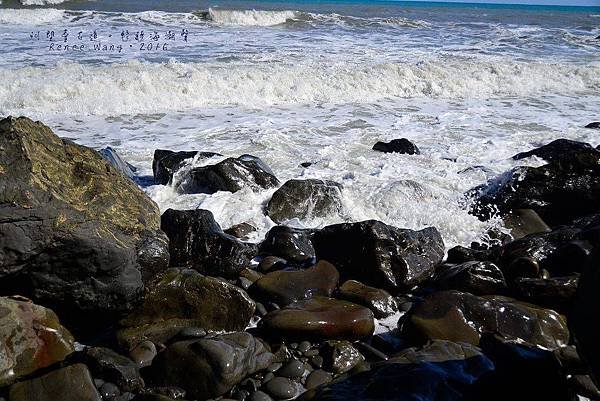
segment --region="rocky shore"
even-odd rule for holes
[[[342,184],[312,179],[281,181],[260,158],[247,154],[194,168],[184,168],[187,160],[213,157],[213,152],[156,150],[153,163],[154,183],[172,186],[181,193],[276,189],[263,210],[276,224],[259,244],[246,241],[255,228],[246,223],[223,229],[208,210],[166,210],[163,214],[134,181],[136,170],[109,147],[99,152],[58,137],[41,123],[24,117],[0,120],[0,401],[26,401],[317,400],[437,400],[553,400],[600,399],[600,346],[597,320],[600,301],[600,149],[564,138],[514,156],[515,161],[534,156],[546,161],[541,167],[518,167],[466,193],[465,207],[482,220],[500,216],[506,230],[488,233],[492,241],[447,249],[435,226],[412,231],[373,220],[336,224],[317,229],[300,229],[284,225],[290,220],[344,213],[341,202]],[[372,151],[419,154],[419,147],[405,139],[376,143]]]

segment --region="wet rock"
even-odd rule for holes
[[[590,144],[582,142],[562,138],[553,141],[547,144],[530,151],[519,153],[513,156],[511,159],[518,160],[534,156],[541,158],[549,162],[556,160],[573,153],[590,152],[596,153],[596,151]]]
[[[120,395],[120,391],[118,387],[114,384],[113,383],[105,382],[99,389],[100,396],[104,399],[112,399]]]
[[[13,294],[17,292],[50,307],[62,316],[65,324],[91,330],[96,327],[111,323],[132,309],[140,301],[144,287],[141,274],[144,270],[143,259],[138,259],[144,238],[160,235],[158,207],[135,183],[111,166],[94,150],[57,137],[48,127],[24,117],[18,118],[9,117],[0,121],[0,238],[0,294]]]
[[[514,285],[517,295],[519,298],[538,305],[566,312],[570,311],[577,290],[579,275],[562,277],[552,277],[547,279],[535,278],[519,278],[515,280]]]
[[[509,340],[516,340],[550,349],[554,349],[568,344],[569,338],[569,331],[566,324],[566,319],[561,315],[553,311],[505,297],[495,296],[478,297],[468,293],[463,293],[456,291],[444,291],[429,295],[418,305],[411,310],[408,329],[412,329],[419,339],[424,341],[437,339],[469,343],[475,345],[479,344],[482,333],[496,333]]]
[[[201,327],[208,330],[243,330],[248,324],[255,310],[255,304],[244,290],[221,279],[201,275],[197,272],[189,269],[185,270],[171,269],[164,274],[147,292],[142,306],[120,322],[122,327],[117,336],[124,348],[129,349],[145,340],[149,340],[155,343],[163,343],[186,327]]]
[[[116,383],[122,389],[126,391],[140,390],[143,386],[143,381],[139,374],[137,366],[131,359],[121,355],[110,349],[102,347],[92,347],[86,349],[80,354],[74,355],[74,359],[78,362],[85,363],[95,377],[101,378],[106,382]]]
[[[260,390],[255,392],[250,396],[250,401],[272,401],[273,399],[267,394]]]
[[[14,384],[10,389],[9,401],[101,401],[101,398],[93,383],[91,376],[86,366],[82,364],[76,364],[53,371],[38,378]]]
[[[309,298],[316,295],[325,296],[330,296],[338,285],[339,279],[339,274],[333,265],[325,261],[320,261],[314,266],[304,270],[292,271],[274,271],[266,274],[256,282],[252,288],[265,299],[276,302],[280,305],[286,305],[292,302]]]
[[[326,369],[331,371],[338,375],[349,371],[357,365],[365,361],[364,357],[349,341],[335,341],[331,340],[323,343],[321,349],[321,353],[323,356],[324,365]]]
[[[219,396],[227,392],[245,377],[265,368],[270,365],[273,359],[273,355],[265,344],[260,340],[245,332],[238,332],[195,340],[191,340],[174,343],[156,357],[152,367],[154,380],[159,384],[175,385],[186,390],[187,397],[193,399],[205,399]]]
[[[299,378],[303,376],[305,370],[304,363],[296,359],[291,359],[281,366],[282,367],[275,372],[278,376],[289,378]]]
[[[338,215],[342,213],[342,204],[341,197],[342,185],[335,182],[327,180],[310,179],[300,180],[294,179],[286,182],[278,189],[273,194],[271,199],[266,206],[266,213],[271,219],[277,223],[281,223],[292,219],[309,220],[317,218],[322,218],[331,215]]]
[[[319,296],[315,296],[307,300],[298,301],[290,304],[282,309],[273,311],[266,315],[262,322],[268,333],[292,338],[296,337],[324,339],[357,339],[369,337],[374,332],[374,320],[372,312],[368,309],[352,303]]]
[[[592,122],[588,124],[583,128],[596,129],[600,129],[600,122]]]
[[[490,262],[482,262],[475,261],[463,263],[458,265],[445,264],[440,266],[432,280],[435,287],[442,290],[453,289],[472,293],[476,295],[488,295],[505,293],[507,289],[507,285],[503,274],[499,267]]]
[[[146,367],[151,365],[154,358],[157,354],[156,346],[152,342],[148,341],[143,341],[132,349],[129,353],[129,357],[136,364],[138,368]]]
[[[145,268],[141,271],[143,283],[147,283],[153,279],[159,274],[167,269],[170,261],[169,248],[169,240],[167,236],[164,232],[161,231],[154,235],[143,235],[137,247],[137,259],[139,264]]]
[[[282,258],[274,256],[265,256],[260,262],[256,268],[262,272],[267,272],[275,270],[280,270],[285,268],[287,264],[286,260]]]
[[[477,261],[488,261],[496,259],[493,251],[487,250],[469,248],[462,246],[456,246],[449,249],[448,252],[446,262],[452,264],[461,264],[466,262]]]
[[[236,192],[246,187],[256,190],[272,188],[279,184],[278,180],[266,164],[259,158],[249,155],[244,155],[237,158],[228,158],[216,164],[193,168],[184,174],[177,186],[178,193],[191,194],[202,193],[211,194],[220,191]]]
[[[327,226],[313,235],[313,243],[317,258],[329,261],[338,269],[342,280],[353,279],[378,288],[398,290],[409,288],[423,281],[433,273],[436,265],[441,262],[445,252],[443,240],[436,228],[428,228],[418,231],[398,228],[373,220],[356,223],[346,223]]]
[[[239,272],[250,264],[250,260],[257,254],[256,245],[241,242],[236,238],[223,232],[210,211],[199,209],[182,211],[169,209],[161,216],[161,226],[169,238],[170,242],[169,247],[171,257],[170,262],[172,266],[190,267],[204,274],[229,278],[235,278]]]
[[[593,381],[589,375],[573,375],[568,379],[570,384],[576,392],[584,397],[591,399],[600,399],[600,391]]]
[[[120,156],[112,147],[107,147],[99,150],[99,154],[110,164],[117,170],[119,171],[129,178],[133,178],[135,175],[136,168],[130,164],[124,161]]]
[[[533,209],[551,227],[571,223],[574,219],[591,214],[600,212],[600,152],[596,150],[586,150],[581,152],[570,153],[558,157],[546,165],[539,167],[518,167],[496,178],[485,184],[470,191],[467,196],[476,198],[472,213],[485,220],[497,211],[501,214],[506,214],[517,209]]]
[[[48,309],[23,299],[0,297],[0,388],[8,385],[20,378],[62,360],[73,352],[73,337],[60,323],[55,313]]]
[[[310,240],[311,231],[285,226],[275,226],[269,230],[265,237],[265,240],[260,244],[259,249],[260,254],[280,257],[292,263],[301,263],[310,262],[315,256],[315,252],[312,244]]]
[[[217,153],[192,151],[182,151],[176,152],[168,150],[163,150],[159,149],[154,152],[153,164],[152,165],[155,184],[162,185],[166,185],[170,183],[174,173],[184,166],[186,160],[192,159],[196,157],[200,159],[204,159],[216,156],[221,156]]]
[[[238,224],[228,228],[228,229],[224,230],[224,233],[231,235],[239,239],[246,240],[248,237],[248,235],[256,231],[258,229],[251,224],[244,222],[239,224]]]
[[[551,231],[550,227],[544,222],[534,210],[530,209],[517,209],[503,217],[504,226],[510,230],[510,234],[515,240],[526,236],[530,234],[549,232]]]
[[[427,401],[468,399],[469,386],[493,370],[494,364],[476,348],[468,345],[441,341],[435,341],[422,349],[410,348],[395,358],[372,365],[370,370],[359,373],[342,380],[335,381],[318,389],[312,400],[323,400],[340,401],[345,400],[368,401],[401,400],[422,400]]]
[[[598,341],[600,334],[600,328],[596,321],[596,317],[598,312],[598,305],[600,305],[600,273],[600,248],[596,247],[594,251],[584,267],[579,282],[571,320],[570,321],[574,335],[578,353],[588,366],[591,375],[596,385],[600,385],[600,344]]]
[[[296,383],[289,379],[281,377],[276,377],[264,384],[264,391],[271,396],[276,399],[290,399],[294,397],[298,394],[298,387]]]
[[[570,275],[574,273],[579,273],[590,253],[589,244],[579,241],[581,229],[573,227],[564,227],[548,233],[532,234],[504,245],[499,251],[498,260],[507,279],[511,280],[517,277],[539,277],[542,271],[545,270],[556,276]]]
[[[332,374],[323,370],[319,369],[312,372],[307,376],[305,385],[308,390],[313,389],[324,384],[329,383],[332,379]]]
[[[354,280],[348,280],[341,285],[338,292],[337,297],[369,308],[373,313],[376,318],[383,318],[392,315],[398,311],[397,304],[395,300],[387,291],[373,287],[368,286]]]
[[[387,143],[383,142],[378,142],[374,145],[372,149],[378,151],[386,153],[390,153],[415,154],[421,154],[417,146],[406,138],[401,138],[399,139],[394,139]]]

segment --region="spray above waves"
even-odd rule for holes
[[[273,11],[251,10],[228,10],[214,9],[210,8],[207,13],[210,20],[216,23],[224,25],[255,26],[271,26],[283,24],[296,17],[297,13],[296,11]]]
[[[294,65],[274,63],[261,65],[186,63],[170,62],[165,64],[131,61],[127,63],[93,66],[64,61],[51,68],[28,67],[0,69],[0,114],[21,113],[67,113],[93,115],[109,115],[135,113],[148,113],[190,109],[215,105],[237,105],[256,107],[283,104],[336,103],[340,104],[374,102],[388,99],[417,97],[479,99],[494,97],[529,96],[540,94],[562,94],[571,95],[596,93],[600,88],[600,65],[573,66],[560,64],[479,62],[444,62],[360,64],[341,63],[334,65],[313,62]]]

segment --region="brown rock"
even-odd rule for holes
[[[389,316],[397,312],[398,309],[396,301],[387,291],[373,287],[371,287],[354,280],[348,280],[340,287],[338,297],[367,307],[373,312],[376,318],[381,318]]]
[[[352,303],[319,296],[307,300],[297,301],[284,308],[270,312],[262,321],[268,332],[291,338],[295,337],[325,339],[358,339],[369,337],[374,332],[374,321],[373,314],[369,309]]]

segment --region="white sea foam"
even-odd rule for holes
[[[0,70],[0,114],[9,114],[15,111],[33,112],[112,115],[126,113],[148,113],[196,108],[211,105],[243,105],[249,107],[282,104],[329,103],[361,103],[393,98],[418,97],[480,99],[497,96],[523,96],[546,92],[571,95],[597,92],[600,88],[600,65],[577,66],[530,63],[514,63],[504,64],[475,62],[421,63],[360,65],[342,64],[334,66],[317,64],[289,65],[274,64],[258,65],[214,65],[199,63],[185,63],[149,64],[133,61],[123,64],[92,66],[69,62],[63,62],[52,68],[29,67]]]
[[[31,26],[41,25],[61,20],[65,14],[66,11],[54,9],[0,9],[0,24],[23,25],[33,25]]]
[[[293,11],[275,11],[253,10],[223,10],[210,8],[209,13],[210,19],[216,23],[226,25],[255,26],[271,26],[283,24],[289,20],[295,18],[297,12]]]
[[[27,6],[38,6],[51,5],[55,5],[63,3],[70,0],[20,0],[20,3]]]

